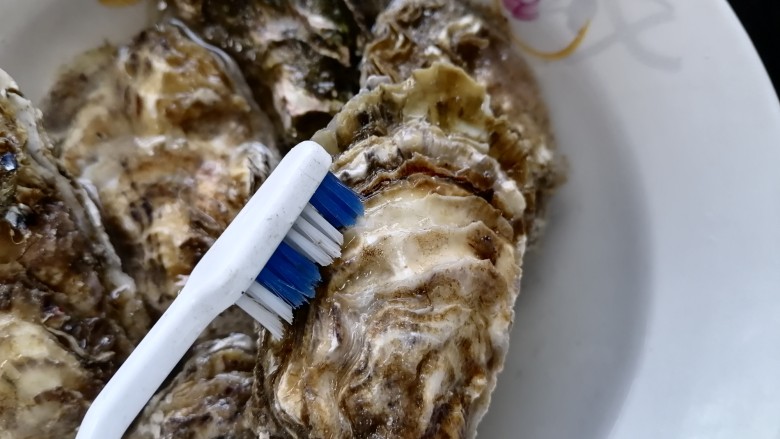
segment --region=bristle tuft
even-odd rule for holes
[[[363,215],[363,204],[358,194],[345,185],[332,173],[328,173],[316,191],[310,202],[310,203],[327,221],[337,228],[347,227],[355,224],[359,216]]]
[[[324,266],[331,264],[335,258],[340,257],[344,238],[338,229],[354,225],[359,217],[364,213],[362,200],[358,195],[340,181],[335,175],[328,173],[310,201],[278,247],[247,291],[239,305],[254,317],[276,337],[280,334],[283,320],[291,324],[294,310],[314,298],[316,285],[322,280],[317,264]]]

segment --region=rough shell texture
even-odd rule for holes
[[[135,429],[128,435],[127,439],[176,438],[203,438],[246,439],[255,438],[245,416],[245,409],[251,393],[255,360],[255,337],[237,333],[225,337],[204,342],[194,348],[182,369],[165,388],[158,392],[148,405]]]
[[[72,436],[90,401],[148,328],[149,320],[131,278],[122,272],[119,260],[101,224],[97,209],[81,185],[59,166],[52,155],[51,144],[41,128],[40,113],[21,93],[6,73],[0,70],[0,261],[0,437],[22,439]]]
[[[526,241],[537,232],[546,197],[558,181],[546,116],[530,74],[502,36],[504,27],[454,1],[397,0],[375,20],[375,38],[366,44],[369,29],[386,2],[327,1],[171,0],[168,4],[185,23],[238,60],[241,72],[223,52],[202,42],[178,24],[145,31],[124,48],[103,47],[78,59],[52,92],[44,121],[57,143],[50,148],[29,106],[9,85],[0,97],[0,204],[5,221],[0,224],[0,271],[0,358],[14,358],[0,363],[0,437],[70,437],[87,405],[150,324],[143,302],[154,317],[167,307],[194,264],[275,164],[274,138],[290,146],[341,113],[313,138],[338,156],[333,171],[366,197],[366,216],[348,235],[342,259],[328,269],[314,304],[296,315],[296,323],[280,343],[262,333],[256,349],[251,321],[235,308],[214,322],[128,432],[132,439],[288,437],[473,437],[503,365]],[[363,93],[344,104],[358,88],[357,56],[364,47]],[[271,113],[267,118],[254,102],[253,95]]]
[[[57,141],[57,154],[67,168],[92,188],[111,236],[129,273],[133,276],[148,307],[157,315],[164,311],[179,291],[186,276],[254,191],[264,181],[278,157],[272,146],[272,128],[234,75],[225,55],[191,41],[179,28],[164,26],[142,32],[129,45],[119,48],[105,47],[85,54],[71,65],[51,92],[47,105],[46,122]],[[201,336],[182,369],[174,371],[169,385],[159,391],[128,433],[133,438],[180,438],[244,437],[251,431],[238,423],[250,394],[255,351],[253,320],[239,309],[232,308],[217,318]]]
[[[472,437],[486,409],[506,353],[525,240],[523,195],[499,160],[510,149],[523,147],[508,123],[492,114],[485,90],[460,69],[448,64],[435,64],[430,68],[413,72],[409,80],[362,93],[349,102],[326,129],[315,134],[314,139],[339,155],[333,166],[339,177],[367,197],[365,217],[346,235],[343,257],[326,270],[326,279],[307,315],[302,315],[283,340],[275,343],[266,337],[266,347],[260,350],[253,403],[258,434],[273,437],[352,437],[369,438]]]
[[[280,1],[254,0],[168,0],[175,14],[211,43],[223,49],[237,60],[257,98],[264,108],[272,108],[282,143],[288,146],[309,138],[316,130],[325,126],[330,119],[357,90],[359,74],[357,68],[361,40],[366,36],[375,16],[387,1],[373,0],[365,2],[334,0],[302,0]]]
[[[262,183],[277,160],[277,154],[267,146],[271,130],[257,111],[252,111],[251,97],[243,96],[214,54],[186,38],[175,28],[163,27],[142,32],[130,45],[117,49],[107,47],[85,55],[74,63],[52,91],[45,109],[46,125],[56,142],[58,155],[69,171],[91,184],[100,200],[101,212],[126,268],[136,281],[148,304],[159,313],[170,304],[195,264],[242,206],[254,189]]]
[[[374,38],[366,47],[361,67],[362,83],[367,84],[372,76],[388,76],[393,83],[408,78],[414,69],[429,66],[436,62],[448,62],[463,68],[479,83],[485,87],[490,97],[490,106],[496,116],[504,116],[521,138],[522,147],[501,159],[502,164],[521,187],[527,204],[525,221],[530,240],[535,241],[544,223],[544,212],[547,200],[562,179],[561,164],[553,160],[554,143],[550,132],[548,116],[535,81],[524,60],[512,45],[508,37],[510,30],[503,19],[492,11],[476,9],[461,0],[396,0],[378,17],[374,32]],[[527,160],[523,155],[533,155],[535,159]]]

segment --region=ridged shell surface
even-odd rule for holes
[[[69,171],[93,187],[106,225],[127,269],[136,281],[149,306],[161,314],[176,296],[195,264],[243,205],[255,188],[263,182],[278,159],[271,142],[272,131],[262,112],[254,108],[251,96],[245,96],[215,54],[186,38],[176,27],[164,26],[143,31],[128,45],[117,48],[105,47],[88,53],[77,59],[52,90],[44,109],[46,126],[55,141],[58,156]]]
[[[354,437],[369,438],[472,437],[488,403],[506,354],[526,237],[523,225],[525,203],[522,193],[499,159],[522,145],[508,123],[492,114],[486,89],[452,64],[434,63],[430,68],[413,71],[410,79],[397,84],[384,84],[355,96],[315,139],[338,156],[333,168],[339,177],[366,197],[366,215],[347,233],[343,257],[327,270],[326,281],[308,312],[281,342],[270,342],[259,353],[254,401],[258,434],[273,437]]]
[[[545,221],[544,213],[550,195],[563,179],[562,164],[555,152],[555,143],[551,133],[548,114],[535,79],[522,54],[513,44],[510,36],[512,31],[502,16],[491,10],[471,5],[466,0],[395,0],[379,15],[374,30],[374,37],[366,47],[361,66],[362,84],[367,84],[372,76],[384,76],[395,82],[405,80],[415,69],[427,67],[437,62],[449,63],[462,68],[478,83],[485,87],[490,97],[490,106],[496,117],[505,117],[522,144],[499,158],[503,166],[520,187],[526,201],[525,226],[531,243],[541,234]],[[523,156],[528,154],[535,156],[529,160]]]
[[[50,94],[45,110],[46,124],[56,141],[55,151],[62,164],[91,190],[122,262],[138,286],[139,294],[155,317],[162,313],[177,295],[190,271],[260,184],[264,181],[279,158],[273,146],[273,128],[264,113],[256,106],[236,66],[222,53],[190,39],[186,32],[169,24],[142,31],[127,45],[116,48],[108,46],[84,54],[69,66]],[[158,391],[127,435],[132,438],[207,438],[251,433],[240,423],[251,388],[255,352],[253,319],[234,306],[215,320],[200,337],[167,385]]]
[[[147,330],[150,321],[132,279],[125,273],[103,227],[98,210],[84,188],[53,157],[51,143],[41,127],[41,113],[25,98],[12,79],[0,69],[0,437],[19,439],[72,437],[89,403]]]

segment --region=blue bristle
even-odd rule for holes
[[[324,191],[313,198],[310,202],[315,208],[326,220],[337,228],[345,227],[345,222],[349,222],[351,218],[349,214],[339,209],[332,199],[331,195]]]
[[[271,266],[271,274],[284,281],[288,289],[295,292],[301,296],[301,300],[308,301],[306,298],[314,297],[314,283],[303,277],[298,275],[294,269],[290,267],[281,265],[283,266]]]
[[[358,217],[363,214],[363,206],[362,201],[359,196],[346,186],[332,173],[328,173],[325,178],[316,191],[310,202],[321,215],[336,228],[340,228],[354,225]]]
[[[287,281],[278,275],[267,265],[257,277],[257,281],[286,302],[291,305],[292,308],[297,308],[306,302],[306,299],[302,291],[293,284]]]
[[[297,308],[306,303],[314,297],[316,285],[322,280],[318,266],[285,242],[282,242],[269,259],[265,266],[256,278],[257,282],[279,297],[293,308]],[[335,175],[328,173],[309,202],[330,224],[337,228],[341,228],[354,225],[358,217],[364,214],[362,199],[358,195],[340,181]]]
[[[314,297],[314,288],[321,279],[318,267],[283,241],[271,256],[263,269],[257,277],[257,281],[293,307],[296,308],[309,300],[305,299]]]
[[[285,283],[285,287],[289,290],[290,293],[294,292],[299,295],[305,297],[314,297],[314,292],[315,282],[310,278],[299,275],[294,268],[283,264],[279,265],[270,266],[270,275],[274,276]]]
[[[308,281],[312,285],[316,285],[321,280],[321,276],[319,270],[315,264],[305,257],[301,255],[286,243],[282,242],[273,255],[278,255],[295,269],[299,276]]]
[[[322,189],[328,192],[333,200],[335,205],[346,211],[351,215],[355,217],[359,216],[363,214],[363,205],[359,197],[349,188],[342,183],[335,175],[328,173],[323,181],[327,184],[321,185]]]

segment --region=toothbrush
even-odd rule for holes
[[[363,212],[361,199],[329,172],[331,157],[320,145],[306,140],[291,150],[194,268],[181,292],[93,402],[79,428],[76,439],[119,439],[182,357],[209,323],[231,305],[236,304],[253,317],[276,338],[281,337],[284,330],[283,321],[292,322],[294,309],[309,301],[314,295],[314,286],[321,280],[316,263],[322,266],[328,265],[340,255],[343,238],[338,229],[352,225]]]

